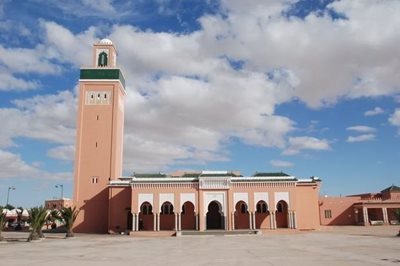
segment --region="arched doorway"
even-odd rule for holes
[[[278,202],[276,208],[276,224],[277,228],[288,228],[288,204],[283,200],[282,200]]]
[[[250,225],[248,208],[247,204],[243,201],[238,201],[235,207],[235,211],[234,218],[235,229],[250,229]]]
[[[139,220],[139,230],[143,230],[152,231],[154,230],[154,215],[152,211],[152,205],[148,202],[143,202],[140,207]]]
[[[171,202],[166,201],[168,202],[164,202],[161,207],[160,218],[160,230],[175,230],[175,221],[174,208]]]
[[[196,219],[194,211],[194,204],[188,201],[182,205],[181,220],[181,230],[195,230],[196,228]]]
[[[256,211],[255,215],[256,223],[256,229],[265,229],[270,228],[269,215],[268,206],[266,202],[262,200],[260,200],[256,205]]]
[[[207,230],[214,229],[224,229],[223,223],[224,224],[221,207],[219,202],[215,201],[213,201],[209,203],[208,207],[208,211],[206,215],[206,226]]]

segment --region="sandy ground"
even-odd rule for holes
[[[142,238],[119,235],[94,235],[78,234],[72,239],[64,239],[64,234],[46,234],[47,238],[43,240],[29,243],[24,241],[28,233],[4,232],[3,234],[9,241],[0,244],[1,265],[99,265],[269,265],[321,265],[325,266],[334,265],[400,265],[400,237],[394,236],[400,230],[400,226],[355,227],[349,226],[342,227],[325,227],[318,231],[303,232],[299,231],[265,232],[261,235],[163,237]]]

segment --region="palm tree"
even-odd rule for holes
[[[6,209],[2,208],[4,207],[0,207],[0,241],[3,241],[4,239],[3,235],[2,237],[2,232],[4,229],[7,221],[6,217],[6,213],[2,211]]]
[[[72,207],[63,207],[60,211],[60,215],[62,218],[65,224],[67,230],[66,237],[74,237],[74,234],[72,230],[73,225],[80,211],[80,210],[75,207],[71,208]]]
[[[39,207],[34,207],[29,210],[29,219],[30,225],[32,229],[30,234],[28,238],[28,241],[35,240],[37,240],[41,238],[44,238],[44,235],[42,231],[42,228],[46,221],[47,217],[49,214],[47,208],[41,206]]]

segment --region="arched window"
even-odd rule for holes
[[[173,206],[170,202],[166,202],[162,205],[161,210],[161,214],[173,214]]]
[[[141,210],[140,210],[143,215],[147,215],[152,214],[152,207],[150,203],[146,202],[141,205]]]
[[[276,211],[279,212],[286,212],[288,207],[287,203],[284,201],[282,200],[277,203],[279,204],[276,204]]]
[[[266,203],[267,202],[261,201],[259,201],[256,206],[256,212],[259,213],[267,213],[268,211],[268,207]]]
[[[98,57],[98,66],[100,67],[104,67],[108,65],[108,57],[107,53],[105,53],[104,51],[100,53]]]
[[[241,203],[240,209],[241,211],[241,213],[247,213],[247,205],[245,203]]]
[[[282,202],[278,202],[277,207],[277,211],[278,213],[282,213],[284,208],[283,203]]]

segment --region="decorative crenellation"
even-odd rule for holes
[[[230,177],[222,177],[216,176],[214,177],[200,177],[199,180],[199,188],[202,189],[229,189],[231,182]]]
[[[232,182],[232,187],[239,188],[249,188],[249,187],[253,188],[258,187],[268,187],[272,188],[279,187],[295,187],[297,183],[293,182],[251,182]]]
[[[103,90],[99,91],[87,90],[85,96],[85,104],[88,105],[108,105],[112,103],[112,92],[109,90]]]
[[[199,188],[198,183],[133,183],[132,186],[133,188],[140,189],[160,189],[167,188],[165,189],[178,188],[184,188],[197,189]]]

